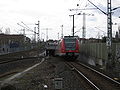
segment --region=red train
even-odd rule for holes
[[[66,36],[62,39],[61,40],[58,44],[58,47],[56,51],[56,55],[68,57],[72,57],[77,58],[75,57],[79,56],[79,42],[78,37],[70,36]]]

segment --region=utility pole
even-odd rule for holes
[[[36,33],[34,33],[34,38],[36,43]],[[36,27],[34,27],[34,32],[36,32]]]
[[[46,42],[48,39],[48,30],[53,30],[50,28],[44,28],[40,30],[46,30]]]
[[[24,43],[26,40],[25,29],[26,28],[23,28],[23,32],[24,38]]]
[[[25,23],[21,21],[21,22],[23,25],[20,24],[18,23],[17,23],[19,26],[23,27],[24,29],[22,29],[23,30],[23,33],[25,37],[25,30],[31,31],[34,32],[33,36],[34,35],[34,39],[36,41],[36,34],[38,34],[38,33],[36,33],[36,27],[34,27],[34,30],[33,30],[29,27]],[[24,25],[24,26],[23,25]]]
[[[83,13],[83,25],[82,30],[83,28],[82,37],[83,38],[87,37],[86,36],[86,15],[87,14]]]
[[[40,21],[39,20],[37,24],[34,24],[38,26],[38,35],[37,40],[40,41],[40,32],[39,28],[40,24],[39,25]]]
[[[69,15],[69,16],[73,16],[73,36],[74,36],[74,15],[83,15],[83,27],[82,27],[83,31],[82,31],[82,38],[85,38],[86,37],[86,15],[90,16],[89,15],[91,15],[94,16],[94,14],[86,14],[86,13],[83,13],[84,14],[78,13],[78,14]],[[71,10],[69,11],[73,11],[74,9]],[[79,10],[78,8],[77,10]],[[75,9],[76,10],[76,9]]]
[[[59,31],[58,33],[58,41],[59,39]]]
[[[2,31],[3,27],[1,28],[0,29],[0,33],[2,33]]]
[[[27,29],[27,28],[18,23],[16,24],[24,28],[22,30],[23,32],[24,37],[25,35],[25,29]]]
[[[119,8],[120,8],[120,7],[118,7],[111,9],[112,5],[111,4],[111,0],[107,0],[107,13],[102,10],[99,8],[89,0],[88,1],[100,11],[106,15],[107,15],[107,37],[106,41],[107,51],[107,68],[111,67],[112,69],[112,63],[114,62],[113,59],[112,46],[112,14],[111,14],[113,10],[115,10]]]
[[[25,28],[21,29],[23,30],[23,34],[25,37]]]
[[[112,12],[111,7],[111,0],[107,0],[107,38],[106,42],[107,46],[108,58],[107,64],[110,68],[111,67],[112,59],[113,59],[112,50],[112,19],[111,10]]]
[[[73,37],[74,35],[74,14],[73,16]]]
[[[93,6],[104,14],[107,15],[107,38],[106,42],[107,50],[107,64],[108,68],[111,67],[112,67],[112,61],[113,63],[112,59],[113,61],[112,47],[112,14],[111,16],[112,11],[117,9],[120,8],[120,7],[118,7],[111,9],[112,4],[111,6],[111,0],[107,0],[107,13],[102,10],[97,6],[89,0],[88,0]]]
[[[107,13],[102,10],[99,8],[89,0],[88,1],[100,11],[106,15],[107,15],[107,37],[106,41],[107,51],[107,60],[106,65],[107,63],[107,68],[111,67],[113,57],[112,52],[112,18],[111,11],[116,10],[118,8],[120,7],[118,7],[113,9],[111,9],[111,0],[107,0]]]
[[[74,14],[72,15],[68,15],[71,16],[73,17],[73,25],[72,32],[72,36],[74,36]]]
[[[83,13],[79,13],[76,15],[83,15],[83,23],[82,30],[83,28],[82,34],[82,38],[86,38],[86,15],[91,16],[89,15],[94,16],[94,14],[89,14]]]
[[[48,39],[48,28],[46,28],[46,42]]]
[[[63,25],[61,25],[61,30],[62,28],[61,34],[61,38],[63,38]]]

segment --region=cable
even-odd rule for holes
[[[105,12],[93,3],[89,0],[88,0],[90,3],[100,11],[106,15],[108,14]]]

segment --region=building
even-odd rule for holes
[[[7,53],[20,51],[24,49],[24,43],[29,43],[30,41],[31,40],[27,37],[21,34],[20,35],[14,34],[10,35],[12,34],[0,34],[0,54],[6,54]]]

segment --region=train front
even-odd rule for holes
[[[66,58],[67,57],[71,57],[75,58],[79,56],[79,41],[76,37],[70,36],[66,36],[68,37],[64,37],[63,42],[63,46],[62,44],[63,49],[62,52],[65,53]]]

